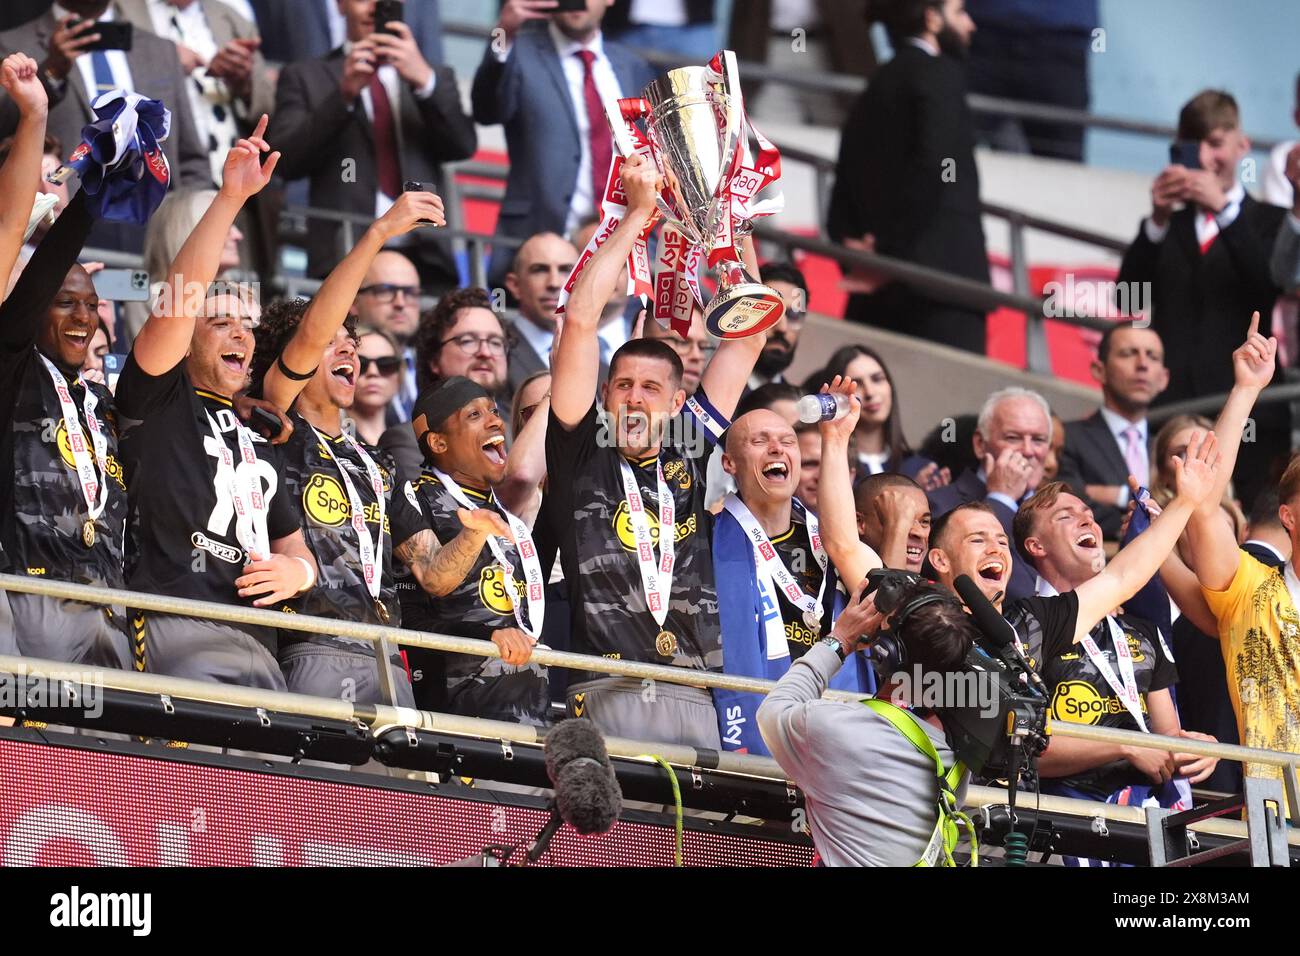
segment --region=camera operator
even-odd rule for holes
[[[855,703],[820,699],[847,656],[859,647],[860,635],[875,635],[884,621],[864,581],[828,636],[820,640],[792,665],[758,710],[757,718],[764,740],[781,767],[803,791],[813,837],[821,862],[829,866],[910,866],[948,857],[955,839],[937,842],[950,833],[936,831],[941,788],[936,759],[952,785],[952,807],[963,797],[966,777],[936,715],[890,707],[890,700],[907,706],[909,685],[899,680],[888,681],[874,700]],[[930,585],[916,584],[903,591],[900,609],[893,617],[908,662],[922,674],[960,671],[978,632],[958,600]],[[898,721],[908,722],[924,734],[915,744]]]

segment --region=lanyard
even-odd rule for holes
[[[823,600],[830,575],[826,574],[827,558],[821,543],[817,519],[795,499],[793,503],[804,515],[814,557],[822,571],[821,584],[816,598],[803,591],[796,578],[787,568],[766,533],[747,507],[735,494],[729,494],[724,501],[724,507],[740,525],[752,544],[759,584],[764,593],[772,593],[773,584],[783,592],[789,601],[803,612],[804,623],[813,633],[815,638],[819,634]],[[790,656],[783,628],[780,613],[764,618],[768,660]]]
[[[218,450],[218,461],[216,481],[218,489],[224,484],[229,490],[236,513],[236,538],[246,552],[259,555],[263,560],[270,556],[269,536],[267,525],[268,503],[262,491],[257,468],[258,461],[249,429],[236,421],[235,427],[241,458],[239,465],[235,465],[233,456],[213,416],[204,409]]]
[[[353,527],[357,533],[359,554],[365,584],[372,599],[379,605],[382,574],[383,551],[382,546],[386,504],[381,471],[361,445],[345,432],[341,438],[359,457],[365,469],[376,498],[378,513],[378,527],[373,540],[367,527],[364,504],[350,476],[333,452],[330,441],[312,426],[313,431],[340,474],[350,505]],[[386,617],[386,612],[380,616]]]
[[[545,614],[544,584],[539,558],[528,526],[497,501],[496,506],[504,517],[516,541],[516,548],[525,578],[527,613],[526,619],[509,588],[507,594],[511,601],[513,612],[520,629],[536,642],[540,636]],[[436,467],[433,473],[456,502],[466,509],[476,508],[456,481]],[[508,583],[513,581],[514,565],[508,558],[497,537],[488,535],[487,543],[495,559],[502,569]]]
[[[648,608],[658,626],[662,627],[667,615],[674,570],[675,537],[676,533],[674,498],[665,480],[661,462],[656,460],[659,530],[660,560],[656,565],[649,525],[645,513],[642,495],[633,470],[626,460],[620,460],[625,502],[627,506],[636,544],[636,555]]]
[[[1142,713],[1131,656],[1126,637],[1114,617],[1107,615],[1106,620],[1109,627],[1122,679],[1122,684],[1090,635],[1085,635],[1082,642],[1091,662],[1118,696],[1143,733],[1149,732]]]
[[[93,522],[105,510],[108,495],[106,458],[107,454],[107,439],[102,426],[95,414],[98,400],[89,385],[78,375],[84,391],[83,407],[86,421],[91,433],[91,443],[88,447],[76,406],[71,397],[66,380],[50,360],[38,351],[37,355],[50,375],[62,411],[67,437],[83,498],[87,506],[88,518]]]

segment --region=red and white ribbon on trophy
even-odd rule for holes
[[[638,238],[628,262],[628,295],[653,295],[653,318],[684,337],[688,336],[694,304],[705,305],[700,285],[700,269],[728,262],[740,263],[735,226],[781,211],[785,203],[780,189],[768,189],[780,179],[780,154],[776,147],[749,121],[739,85],[735,53],[724,50],[713,57],[706,68],[725,87],[730,109],[716,108],[713,113],[724,143],[733,124],[738,127],[737,144],[712,200],[728,213],[718,216],[718,231],[705,248],[694,242],[670,221],[672,195],[666,185],[660,194],[659,213],[667,220],[660,237],[653,282],[649,270],[648,237],[661,215],[653,216]],[[570,293],[587,261],[615,230],[627,213],[627,203],[620,176],[623,158],[635,151],[648,161],[655,161],[655,149],[636,122],[651,114],[649,101],[639,98],[626,98],[605,105],[615,148],[602,205],[602,221],[581,254],[560,295],[557,313],[563,313]]]

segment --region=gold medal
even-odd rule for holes
[[[657,635],[655,643],[657,653],[661,656],[668,657],[672,657],[676,652],[678,645],[676,637],[671,632],[664,630]]]
[[[383,624],[388,625],[391,620],[389,611],[381,600],[376,599],[374,601],[377,614]]]
[[[87,519],[84,523],[82,529],[82,538],[84,545],[88,548],[93,547],[95,540],[95,524],[93,519]]]

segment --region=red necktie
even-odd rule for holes
[[[1200,243],[1200,251],[1202,255],[1206,254],[1216,239],[1218,234],[1217,230],[1207,237],[1204,241]],[[1209,224],[1215,221],[1214,215],[1209,212],[1204,213],[1206,223]]]
[[[369,85],[372,107],[372,124],[378,175],[378,184],[381,191],[391,199],[395,199],[401,194],[401,179],[395,126],[387,91],[376,72],[372,77]]]
[[[593,203],[595,215],[599,216],[612,157],[612,143],[603,105],[594,80],[593,71],[594,51],[584,49],[576,52],[584,67],[583,92],[589,127],[588,135],[592,172]]]

